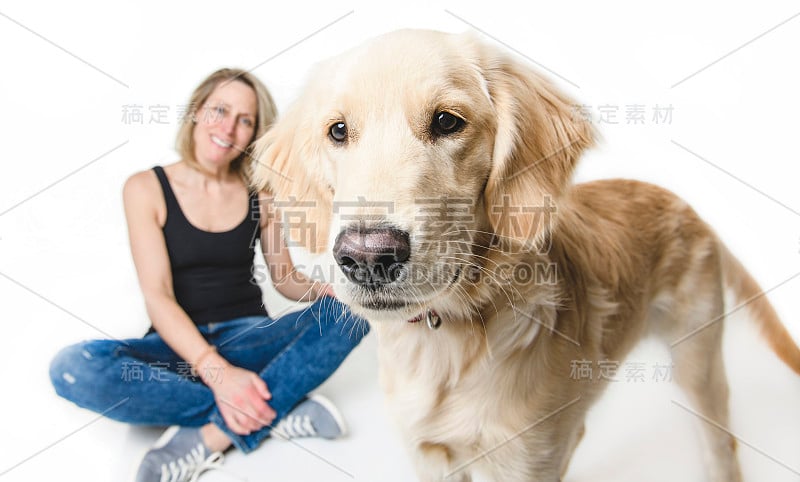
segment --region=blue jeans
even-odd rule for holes
[[[51,363],[50,376],[57,393],[80,406],[122,422],[144,425],[174,425],[199,427],[212,422],[225,432],[237,448],[245,452],[253,451],[271,432],[269,426],[245,436],[236,435],[226,426],[210,389],[191,375],[190,366],[171,349],[156,332],[142,338],[125,340],[93,340],[71,345],[59,352]],[[268,403],[276,412],[275,424],[310,392],[329,377],[368,331],[366,323],[350,313],[344,305],[332,298],[324,298],[298,312],[288,314],[276,320],[261,316],[239,318],[228,321],[199,326],[199,330],[209,343],[216,346],[220,354],[232,364],[258,373],[266,383],[273,397]],[[204,373],[213,377],[222,374]]]

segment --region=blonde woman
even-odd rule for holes
[[[188,116],[177,134],[180,162],[137,173],[125,182],[123,196],[132,254],[152,328],[142,339],[88,341],[67,347],[52,360],[50,376],[59,395],[81,406],[126,423],[171,426],[143,459],[136,481],[186,481],[221,462],[223,451],[232,446],[249,453],[274,431],[282,437],[309,436],[336,438],[344,433],[344,424],[334,406],[320,396],[305,396],[333,373],[366,332],[366,325],[355,318],[332,296],[329,286],[311,281],[295,271],[278,222],[279,216],[267,193],[255,193],[248,189],[249,171],[246,148],[272,124],[277,112],[267,88],[250,73],[224,68],[207,77],[192,94]],[[253,261],[257,238],[276,289],[289,299],[314,302],[309,308],[273,320],[262,305],[262,292],[253,279]]]

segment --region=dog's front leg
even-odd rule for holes
[[[480,458],[474,459],[479,471],[486,474],[492,482],[558,482],[562,480],[570,459],[583,434],[583,424],[576,420],[569,419],[557,424],[555,420],[545,422],[533,429],[505,437],[504,441],[484,448]]]
[[[421,482],[471,482],[472,478],[467,468],[462,469],[454,465],[454,458],[451,449],[443,444],[427,442],[422,442],[414,448],[414,463],[418,477]]]

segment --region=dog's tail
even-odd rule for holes
[[[800,350],[780,320],[775,310],[758,284],[731,252],[720,241],[719,243],[723,274],[726,285],[732,289],[739,306],[746,306],[761,328],[761,332],[773,350],[793,371],[800,374]]]

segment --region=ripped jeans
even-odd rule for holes
[[[132,424],[165,426],[174,425],[198,427],[212,422],[225,432],[237,448],[245,452],[253,451],[270,433],[270,425],[245,436],[235,434],[226,426],[217,406],[212,391],[191,374],[191,367],[170,348],[157,333],[150,333],[142,338],[123,340],[92,340],[69,346],[59,352],[51,363],[50,376],[57,393],[65,399],[115,420]],[[274,320],[264,316],[246,317],[197,327],[207,341],[217,347],[219,353],[232,364],[258,373],[266,383],[272,395],[269,404],[277,413],[273,426],[311,391],[327,379],[359,343],[368,330],[367,323],[356,317],[338,300],[326,297],[299,311]],[[211,377],[224,375],[211,373]]]

